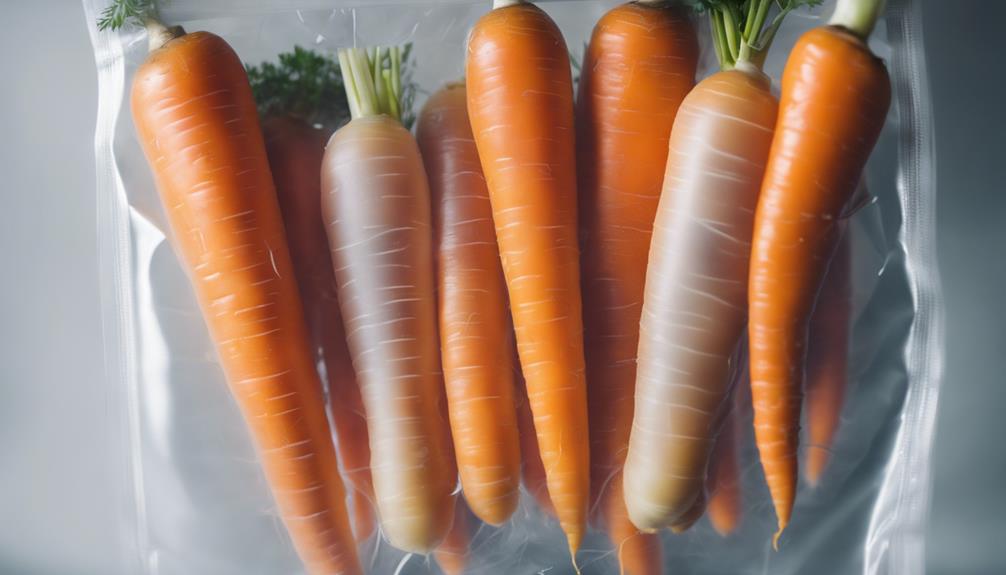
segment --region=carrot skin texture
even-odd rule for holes
[[[486,523],[499,526],[510,517],[518,504],[520,477],[520,449],[514,399],[514,375],[510,345],[510,324],[506,291],[488,193],[468,118],[464,83],[447,86],[431,96],[418,117],[417,138],[429,176],[433,210],[442,362],[454,445],[463,492],[471,510]]]
[[[891,101],[890,84],[886,68],[861,40],[838,27],[819,27],[804,34],[794,47],[783,74],[779,117],[757,211],[749,281],[751,374],[756,443],[777,516],[776,542],[789,521],[795,497],[798,470],[797,455],[806,341],[810,314],[838,237],[837,226],[841,212],[855,190],[868,157],[878,138]]]
[[[249,427],[279,513],[308,572],[314,574],[361,573],[344,502],[345,495],[325,412],[322,390],[312,358],[308,334],[253,97],[241,61],[225,41],[210,33],[196,32],[171,40],[151,54],[137,71],[131,94],[133,116],[143,149],[152,168],[179,258],[186,267],[230,388]]]
[[[848,383],[848,357],[851,322],[851,304],[852,257],[849,233],[845,231],[828,269],[824,284],[811,320],[805,405],[808,430],[808,442],[804,475],[809,484],[814,486],[818,484],[830,457],[833,441],[839,426],[846,387]]]
[[[520,449],[522,457],[522,480],[526,490],[535,500],[543,512],[555,518],[555,510],[548,493],[545,471],[539,448],[525,382],[518,365],[519,361],[514,361],[516,378],[517,402],[516,408],[520,440]],[[512,354],[516,360],[516,351]]]
[[[737,423],[739,402],[735,402],[733,410],[727,417],[715,447],[709,477],[709,487],[710,499],[706,510],[713,528],[722,536],[726,537],[735,531],[741,519],[741,488],[737,448],[739,431]]]
[[[572,554],[578,549],[585,530],[589,493],[589,450],[583,349],[577,233],[574,118],[571,73],[566,45],[556,24],[533,4],[520,3],[492,10],[475,24],[470,37],[467,56],[468,108],[473,131],[488,186],[517,339],[518,349],[551,498]]]
[[[415,139],[398,121],[382,115],[357,118],[335,132],[326,149],[322,172],[322,214],[326,224],[348,343],[367,416],[374,490],[383,532],[392,545],[408,552],[430,552],[444,537],[452,522],[456,477],[443,394],[437,332],[428,183]]]
[[[625,500],[635,526],[649,530],[671,525],[682,529],[684,513],[697,514],[714,442],[729,406],[731,359],[745,330],[748,265],[754,212],[778,108],[767,77],[757,70],[736,69],[717,73],[700,82],[682,103],[671,135],[664,186],[654,224],[640,325],[634,419],[625,466]]]
[[[320,171],[326,143],[331,135],[330,130],[316,128],[299,119],[273,116],[263,119],[262,129],[270,165],[285,226],[289,249],[315,353],[324,362],[339,459],[345,476],[351,485],[352,524],[357,541],[363,541],[373,533],[376,522],[372,503],[374,499],[369,467],[370,458],[365,414],[345,338],[328,244],[320,213],[321,203]]]
[[[600,510],[624,572],[630,574],[661,573],[661,543],[657,535],[640,533],[629,520],[622,495],[621,476],[632,420],[639,324],[650,239],[666,165],[668,141],[679,105],[694,85],[698,56],[698,38],[685,10],[667,4],[626,3],[609,10],[596,24],[584,57],[576,102],[579,205],[582,244],[581,264],[584,305],[584,333],[591,448],[591,508]]]

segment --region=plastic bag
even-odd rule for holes
[[[801,483],[793,521],[781,550],[772,551],[773,513],[751,436],[750,414],[739,422],[744,508],[739,530],[724,539],[704,519],[684,535],[664,535],[667,573],[923,573],[924,528],[928,505],[930,450],[942,364],[941,298],[935,263],[934,184],[931,116],[917,2],[893,0],[870,43],[891,71],[895,101],[865,177],[872,195],[850,218],[854,277],[849,389],[829,468],[816,489]],[[302,569],[277,516],[242,419],[227,388],[186,277],[165,236],[164,215],[132,123],[127,92],[135,70],[148,53],[143,31],[99,32],[92,25],[108,0],[83,0],[99,69],[100,95],[96,142],[104,330],[109,398],[109,434],[123,458],[114,478],[119,488],[123,570],[130,573],[297,573]],[[225,38],[245,62],[255,64],[300,45],[329,53],[346,46],[413,44],[419,109],[426,95],[463,75],[465,37],[475,20],[489,9],[489,1],[386,0],[374,3],[350,0],[172,0],[161,7],[164,20],[191,30],[209,30]],[[560,530],[525,493],[516,515],[502,528],[481,527],[474,533],[469,564],[470,573],[573,573]],[[559,25],[574,56],[578,58],[595,22],[615,1],[569,0],[541,4]],[[361,548],[361,559],[372,573],[438,573],[430,558],[403,554],[375,536]],[[794,13],[781,29],[765,69],[777,85],[784,61],[797,36],[832,12],[832,1],[820,7]],[[618,573],[617,553],[601,532],[591,532],[578,557],[583,573]],[[715,67],[704,21],[700,79]]]

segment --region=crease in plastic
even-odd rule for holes
[[[887,20],[889,37],[896,46],[891,67],[900,119],[898,189],[903,219],[898,241],[906,252],[905,263],[915,314],[908,337],[904,360],[910,383],[902,412],[902,422],[871,518],[865,543],[864,575],[894,575],[925,572],[925,526],[928,515],[931,481],[930,456],[935,428],[937,402],[943,375],[944,325],[942,291],[937,261],[935,231],[936,167],[933,143],[934,132],[919,5],[916,0],[899,0],[890,7]]]

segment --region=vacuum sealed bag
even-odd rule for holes
[[[933,134],[918,2],[909,0],[719,0],[657,1],[381,0],[83,0],[100,76],[96,150],[109,437],[122,465],[115,470],[123,572],[160,574],[345,573],[905,574],[923,572],[931,445],[943,361],[941,299],[936,263]]]

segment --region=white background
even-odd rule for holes
[[[0,7],[4,28],[0,36],[0,198],[0,246],[4,247],[0,276],[0,573],[47,574],[111,574],[117,562],[115,516],[109,484],[115,463],[102,427],[108,405],[103,376],[95,227],[93,133],[97,94],[94,66],[82,9],[76,0],[2,1]],[[931,78],[935,103],[939,165],[941,257],[948,303],[948,362],[935,451],[934,497],[928,546],[930,573],[961,575],[1006,572],[1006,418],[1006,298],[1002,296],[1006,280],[1006,163],[1002,133],[1006,125],[1006,83],[1001,74],[1004,51],[998,27],[1006,20],[1006,4],[1000,0],[923,0]]]

